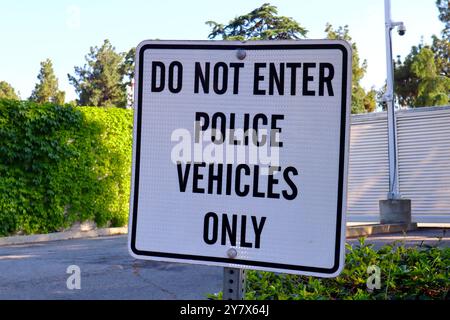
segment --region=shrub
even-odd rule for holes
[[[0,236],[19,232],[28,234],[54,232],[68,227],[77,221],[93,220],[100,226],[110,225],[115,226],[125,225],[127,221],[131,165],[132,111],[115,108],[99,108],[63,106],[22,101],[0,100]]]
[[[408,248],[395,244],[382,247],[378,250],[374,250],[372,245],[366,245],[362,239],[360,245],[355,247],[347,246],[345,268],[339,277],[329,279],[267,272],[247,271],[247,285],[245,299],[252,300],[364,300],[433,299],[448,299],[450,286],[450,248],[429,247],[425,248]],[[381,289],[367,290],[368,266],[377,265],[381,271]],[[210,295],[210,299],[221,299],[222,293],[215,295]]]

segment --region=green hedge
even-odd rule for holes
[[[39,104],[23,101],[0,100],[0,235],[19,233],[31,234],[52,232],[64,229],[79,221],[93,220],[100,226],[124,226],[127,222],[131,167],[132,111],[115,108],[81,107],[61,106],[50,104]]]
[[[264,272],[251,271],[247,272],[247,285],[245,299],[250,300],[406,300],[450,300],[450,248],[426,247],[413,247],[407,248],[399,244],[387,245],[377,250],[371,245],[365,244],[364,239],[360,239],[360,244],[354,247],[348,245],[344,270],[338,277],[329,279]],[[368,266],[379,266],[380,274],[380,289],[369,290],[367,286],[368,275]],[[209,299],[222,299],[222,293],[209,295]]]

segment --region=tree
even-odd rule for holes
[[[0,99],[6,99],[15,100],[19,100],[19,96],[16,93],[13,87],[8,83],[4,81],[0,81]]]
[[[412,73],[419,79],[417,95],[415,106],[432,106],[447,105],[449,101],[450,85],[450,78],[444,75],[439,74],[436,66],[434,53],[429,47],[423,47],[412,61],[411,68]]]
[[[351,110],[353,114],[360,113],[371,112],[375,110],[376,106],[376,91],[373,89],[366,93],[364,89],[360,84],[361,79],[364,77],[367,69],[367,62],[365,59],[361,64],[357,47],[349,34],[349,30],[348,26],[341,27],[334,29],[332,25],[328,23],[325,30],[328,39],[338,39],[347,41],[351,44],[353,53],[352,56],[352,103]]]
[[[433,37],[433,43],[431,48],[435,55],[436,62],[436,66],[440,74],[445,76],[450,77],[450,40],[441,39],[434,35]]]
[[[131,70],[135,60],[125,60],[128,54],[122,53],[117,53],[109,40],[104,40],[103,44],[100,48],[96,47],[91,47],[89,52],[85,57],[87,64],[82,67],[75,67],[75,76],[68,74],[69,82],[74,86],[79,98],[76,102],[80,105],[101,106],[109,107],[111,106],[124,107],[127,105],[127,96],[126,92],[127,80],[127,76],[133,75]]]
[[[449,103],[450,81],[450,28],[448,0],[437,0],[436,4],[439,11],[439,19],[446,25],[441,33],[442,39],[433,34],[433,42],[431,47],[427,46],[422,43],[417,46],[413,46],[410,53],[406,57],[403,62],[399,58],[395,65],[394,81],[396,97],[398,102],[401,106],[417,107],[445,105]]]
[[[367,92],[363,100],[364,108],[366,112],[373,112],[376,110],[377,104],[377,94],[378,92],[374,89],[373,88]]]
[[[435,55],[436,65],[439,74],[444,75],[450,78],[450,23],[449,0],[437,0],[436,4],[439,11],[439,18],[444,25],[444,28],[441,33],[441,39],[435,35],[432,36],[433,42],[431,49],[432,49]]]
[[[441,22],[445,24],[445,26],[442,32],[442,36],[448,40],[450,37],[450,15],[449,0],[436,0],[436,5],[438,9],[439,13],[439,18]]]
[[[123,64],[122,64],[120,69],[120,73],[124,75],[125,85],[130,86],[132,81],[134,77],[135,61],[136,48],[132,48],[125,54]]]
[[[135,65],[135,60],[136,48],[131,48],[126,54],[124,58],[124,61],[121,67],[120,71],[124,76],[124,80],[125,88],[131,89],[128,92],[126,89],[127,97],[127,107],[128,105],[132,106],[134,101],[133,84]]]
[[[278,16],[278,11],[276,7],[267,3],[247,14],[239,16],[232,20],[226,25],[220,24],[214,21],[208,21],[205,23],[212,27],[212,30],[208,37],[212,39],[220,37],[224,40],[266,40],[289,39],[296,39],[305,38],[308,31],[292,18],[282,16]],[[356,44],[352,42],[353,54],[352,113],[370,112],[375,110],[376,106],[375,96],[377,92],[373,89],[366,93],[359,83],[365,74],[367,66],[366,60],[360,65]],[[326,29],[328,39],[342,39],[351,42],[348,27],[341,27],[336,30],[328,23]]]
[[[225,40],[264,40],[287,39],[297,39],[304,38],[308,31],[292,18],[278,15],[277,7],[266,3],[260,7],[255,9],[249,13],[235,18],[226,25],[221,24],[214,21],[208,21],[205,23],[212,28],[211,32],[207,38],[214,39],[219,37]]]
[[[399,56],[394,66],[394,89],[396,97],[397,102],[400,106],[405,107],[413,107],[415,106],[418,93],[418,85],[420,80],[411,70],[412,64],[419,52],[423,46],[419,45],[420,46],[413,46],[410,53],[406,57],[402,63]]]
[[[439,71],[438,63],[435,54],[430,47],[420,45],[417,47],[413,47],[403,63],[399,60],[396,64],[395,73],[395,90],[398,102],[402,106],[418,107],[429,106],[437,106],[449,104],[450,78]]]
[[[39,81],[36,85],[31,95],[30,100],[41,103],[50,102],[58,104],[64,104],[65,96],[65,92],[58,89],[58,80],[54,73],[52,61],[50,59],[46,59],[46,60],[40,63],[41,68],[37,78]]]

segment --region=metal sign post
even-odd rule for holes
[[[244,269],[224,267],[223,288],[223,300],[243,300],[245,295],[245,288],[246,282],[245,271]]]

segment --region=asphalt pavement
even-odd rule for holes
[[[0,247],[0,299],[142,299],[147,300],[156,299],[160,300],[169,299],[206,299],[207,294],[221,291],[223,268],[194,265],[134,260],[127,252],[127,236],[115,236],[100,238],[58,241]],[[408,246],[431,245],[450,246],[450,229],[427,229],[401,234],[381,235],[369,237],[367,241],[378,247],[394,241],[402,242]],[[69,265],[78,265],[81,271],[81,290],[68,290],[66,282],[70,274],[65,273]],[[350,244],[358,244],[358,239],[347,239]]]
[[[206,294],[221,291],[223,268],[215,267],[135,260],[127,252],[127,236],[116,236],[103,238],[68,240],[35,244],[0,247],[0,299],[142,299],[147,300],[156,299],[160,300],[169,299],[206,299]],[[70,265],[78,265],[81,271],[81,290],[71,290],[67,289],[66,281],[71,274],[65,273]]]

